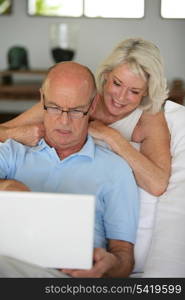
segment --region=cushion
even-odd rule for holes
[[[139,223],[135,248],[135,265],[133,273],[130,277],[185,277],[185,262],[184,258],[185,252],[185,239],[184,235],[185,221],[185,202],[184,198],[185,192],[185,107],[170,101],[167,101],[165,105],[165,115],[171,135],[172,172],[167,190],[164,194],[159,197],[152,196],[141,188],[139,189],[141,205]],[[139,144],[133,143],[133,144],[137,149]]]
[[[139,221],[136,238],[136,242],[134,248],[135,264],[133,272],[130,277],[136,277],[141,276],[140,274],[144,272],[144,268],[151,243],[152,235],[154,224],[158,198],[150,194],[141,188],[138,188],[139,192],[140,202],[140,210]],[[95,139],[95,142],[100,145],[107,148],[112,149],[105,142]],[[140,147],[140,143],[129,142],[134,146],[138,151]],[[115,126],[113,127],[118,130],[120,130]]]
[[[148,253],[142,277],[185,277],[185,261],[184,257],[185,253],[185,233],[184,235],[185,227],[185,107],[170,101],[167,101],[165,105],[165,115],[171,135],[171,144],[172,166],[171,175],[168,187],[165,193],[158,198],[157,211],[151,246]]]
[[[133,272],[131,276],[132,277],[138,277],[138,274],[143,273],[146,260],[149,250],[151,243],[153,229],[155,220],[155,216],[157,207],[158,197],[152,195],[147,192],[141,188],[139,186],[138,191],[139,189],[140,207],[140,211],[138,228],[137,232],[136,241],[134,248],[135,264]],[[139,150],[141,144],[137,143],[131,142],[132,146]]]
[[[145,191],[141,188],[139,188],[140,200],[140,212],[139,223],[137,232],[136,241],[134,249],[135,263],[133,274],[140,273],[144,272],[144,267],[151,243],[152,238],[152,234],[154,225],[158,198],[152,195]]]

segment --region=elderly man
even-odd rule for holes
[[[75,62],[62,62],[51,68],[41,88],[41,101],[44,117],[44,138],[39,141],[38,145],[32,147],[26,146],[14,140],[10,139],[0,146],[0,190],[38,191],[64,193],[82,193],[96,195],[96,211],[94,253],[94,264],[91,270],[48,270],[39,268],[6,258],[0,257],[0,276],[37,277],[65,277],[66,273],[73,277],[127,277],[131,273],[134,264],[133,249],[136,237],[136,232],[138,220],[138,201],[137,186],[132,171],[125,161],[110,151],[94,144],[92,137],[88,135],[88,126],[89,116],[96,104],[96,91],[94,78],[89,69]]]

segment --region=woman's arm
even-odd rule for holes
[[[41,104],[39,101],[39,103],[35,105],[30,109],[24,112],[15,118],[7,122],[1,124],[0,127],[0,141],[2,142],[8,139],[8,138],[12,138],[24,144],[26,144],[32,146],[36,145],[40,139],[44,134],[44,130],[42,122],[43,120],[43,109]]]
[[[145,190],[154,195],[157,196],[161,195],[166,190],[170,175],[171,156],[170,153],[170,137],[167,125],[163,113],[159,113],[155,115],[151,115],[144,113],[137,127],[134,132],[135,140],[133,140],[141,143],[140,152],[133,147],[118,131],[109,127],[98,121],[94,121],[90,123],[89,133],[96,138],[101,139],[111,146],[112,150],[125,159],[133,170],[137,183],[141,187]]]

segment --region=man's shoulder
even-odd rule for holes
[[[94,166],[97,173],[98,171],[98,176],[102,176],[106,181],[106,182],[111,190],[113,186],[116,187],[125,193],[125,189],[129,190],[132,189],[133,193],[137,192],[137,185],[134,176],[133,171],[126,160],[125,160],[121,157],[110,150],[101,146],[97,145],[96,145],[95,149],[96,149],[95,153]]]
[[[114,168],[118,167],[119,168],[126,168],[131,169],[126,160],[125,160],[117,154],[112,151],[109,149],[102,146],[96,144],[95,147],[96,151],[95,152],[95,158],[100,159],[102,160],[102,164],[114,165]]]
[[[22,150],[27,151],[25,150],[29,147],[21,143],[16,141],[16,140],[9,138],[11,139],[8,139],[4,142],[0,144],[0,151],[2,151],[6,149],[6,150],[12,152],[10,151],[15,152],[16,150],[18,151]]]
[[[15,140],[11,138],[8,139],[4,142],[1,143],[1,146],[4,147],[16,147],[17,146],[18,148],[19,145],[23,145],[19,142],[18,142]]]

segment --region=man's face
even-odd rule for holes
[[[42,100],[45,107],[51,107],[45,111],[44,118],[45,134],[45,138],[48,144],[53,147],[57,150],[60,151],[68,149],[78,149],[80,144],[82,146],[86,140],[88,127],[89,114],[91,107],[91,90],[89,85],[87,81],[77,80],[72,82],[69,78],[65,78],[55,83],[49,82],[46,87],[42,93]],[[87,112],[89,108],[89,112],[85,115],[82,114],[82,118],[76,118],[74,111],[78,111]],[[73,113],[59,112],[59,110],[57,114],[57,108],[66,111],[73,111]]]

